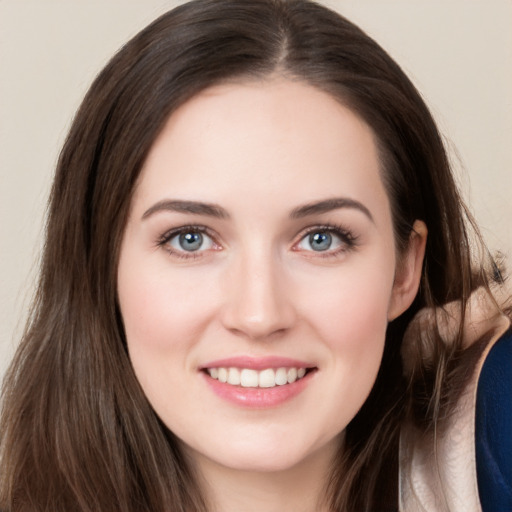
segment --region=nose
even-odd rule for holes
[[[287,279],[276,258],[271,255],[253,255],[245,257],[241,257],[235,265],[230,268],[226,281],[227,294],[222,313],[222,322],[225,328],[239,336],[254,340],[264,340],[286,332],[293,326],[296,319],[296,313],[293,303],[291,292],[286,283]]]

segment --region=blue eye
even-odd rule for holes
[[[186,233],[184,234],[180,234],[178,238],[178,243],[181,249],[188,251],[195,251],[200,249],[203,243],[203,235],[200,233]]]
[[[310,252],[325,253],[332,254],[351,249],[355,244],[355,239],[350,232],[338,227],[324,226],[310,229],[300,241],[297,246],[298,249]]]
[[[167,243],[173,251],[180,252],[189,252],[189,253],[207,250],[213,248],[214,244],[213,240],[207,234],[197,230],[189,229],[189,230],[176,233],[167,239]]]
[[[333,238],[331,234],[326,232],[316,232],[318,233],[313,233],[308,236],[308,242],[313,251],[325,251],[331,248],[332,242],[332,238]]]

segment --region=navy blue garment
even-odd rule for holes
[[[477,475],[480,500],[484,512],[512,512],[512,330],[508,330],[502,338],[496,342],[485,360],[478,383],[475,419],[475,438]]]

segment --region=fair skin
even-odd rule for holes
[[[118,292],[130,357],[138,380],[155,411],[180,440],[185,453],[201,477],[213,511],[322,511],[321,495],[335,451],[343,440],[344,429],[360,408],[372,388],[381,360],[387,323],[407,309],[418,289],[426,235],[424,224],[416,221],[408,252],[397,261],[389,201],[381,179],[376,147],[371,129],[352,112],[324,92],[299,82],[276,79],[266,81],[225,84],[208,89],[181,106],[170,118],[150,151],[137,185],[123,241],[118,272]]]

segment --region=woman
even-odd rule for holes
[[[378,510],[411,509],[405,498],[416,480],[409,467],[427,449],[415,441],[443,433],[481,353],[510,327],[498,305],[485,306],[485,328],[471,349],[466,349],[474,324],[465,312],[475,289],[492,304],[488,274],[482,264],[475,270],[464,207],[453,182],[443,144],[426,106],[408,79],[380,47],[350,22],[310,2],[199,0],[176,8],[143,30],[116,55],[93,84],[76,117],[60,157],[52,193],[40,285],[31,321],[6,380],[2,421],[2,481],[0,505],[7,510],[178,510]],[[402,495],[398,497],[398,454]]]

